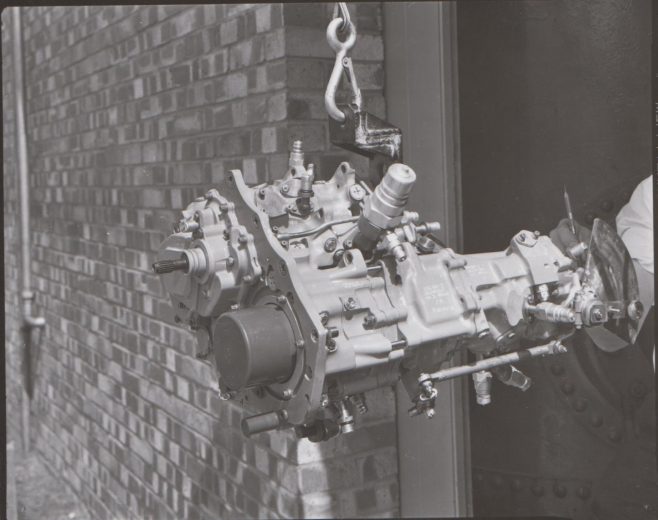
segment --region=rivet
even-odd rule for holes
[[[583,500],[587,500],[590,497],[591,493],[590,488],[582,486],[584,487],[580,487],[577,491],[577,496]]]
[[[559,498],[564,498],[567,494],[567,490],[565,486],[561,484],[557,483],[555,483],[553,487],[553,491],[555,495]]]
[[[571,395],[574,391],[574,386],[571,382],[567,381],[564,381],[560,386],[562,392],[567,395]]]
[[[511,489],[514,491],[520,491],[522,488],[522,484],[521,480],[517,479],[513,479],[511,483]]]
[[[588,402],[583,399],[577,398],[579,399],[576,399],[573,405],[574,409],[579,412],[580,412],[584,411],[587,407],[587,403]]]
[[[609,429],[608,433],[608,437],[611,441],[616,442],[620,441],[621,439],[621,434],[620,432],[617,428],[613,427]]]
[[[563,372],[565,371],[563,366],[559,364],[554,364],[550,366],[551,373],[555,376],[560,376],[565,373]]]
[[[599,414],[595,412],[590,417],[590,422],[593,426],[598,427],[602,425],[603,423],[603,419],[600,414]]]
[[[499,487],[503,485],[503,480],[501,476],[499,475],[495,475],[492,480],[494,485],[497,487]]]
[[[534,495],[539,497],[544,495],[545,491],[544,487],[538,482],[536,482],[531,488],[531,490]]]
[[[475,478],[477,482],[482,482],[484,481],[484,477],[480,472],[476,473]]]

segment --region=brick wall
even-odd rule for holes
[[[323,178],[348,154],[330,147],[322,97],[333,60],[323,34],[334,4],[312,4],[248,4],[192,6],[32,7],[23,9],[28,138],[31,178],[33,271],[37,310],[47,318],[47,328],[31,365],[35,386],[32,403],[33,445],[50,469],[67,482],[96,518],[189,518],[354,516],[396,516],[398,509],[395,407],[391,389],[371,393],[363,428],[320,445],[296,440],[291,432],[270,432],[246,440],[240,433],[241,410],[218,399],[213,369],[197,359],[194,337],[174,323],[172,310],[159,282],[148,270],[160,241],[168,234],[179,210],[234,168],[240,168],[251,183],[283,175],[289,143],[300,136]],[[4,177],[6,342],[8,434],[19,436],[20,377],[18,196],[14,146],[11,47],[8,30],[3,30]],[[361,35],[352,55],[368,109],[384,117],[381,5],[350,4]],[[9,29],[9,11],[2,12],[3,28]]]

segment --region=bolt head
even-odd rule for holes
[[[334,237],[329,237],[324,243],[324,250],[327,252],[334,252],[337,246],[337,239]]]
[[[345,302],[344,306],[346,310],[352,310],[356,309],[358,305],[355,299],[351,297],[350,296],[346,302]]]
[[[366,193],[362,186],[358,184],[353,184],[349,189],[349,195],[352,200],[356,202],[362,201],[364,198]]]
[[[425,412],[427,418],[432,418],[435,414],[435,410],[432,408],[428,408]]]
[[[281,305],[285,305],[287,302],[287,297],[284,295],[279,295],[277,298],[277,303]]]
[[[288,388],[289,389],[285,389],[283,393],[283,397],[286,399],[288,399],[292,398],[293,394],[293,390]]]

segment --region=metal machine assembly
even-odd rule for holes
[[[283,177],[270,183],[248,186],[239,170],[231,170],[221,184],[187,206],[173,234],[163,242],[153,267],[170,296],[180,322],[187,323],[196,333],[200,352],[216,367],[220,397],[240,402],[247,413],[242,426],[246,436],[274,429],[295,428],[297,435],[318,442],[358,427],[358,416],[368,412],[364,392],[402,380],[412,403],[409,414],[432,417],[440,381],[472,373],[478,404],[490,403],[494,379],[524,391],[532,381],[511,364],[533,357],[559,354],[567,350],[560,342],[581,328],[605,326],[628,341],[637,333],[638,286],[629,256],[613,230],[602,221],[595,222],[590,245],[582,244],[578,251],[564,254],[548,237],[525,229],[517,233],[503,252],[460,255],[437,240],[438,222],[422,222],[420,214],[407,210],[407,201],[417,179],[415,172],[401,161],[401,135],[398,129],[365,113],[347,52],[357,34],[347,23],[348,35],[342,44],[336,37],[337,58],[325,101],[335,129],[331,135],[336,144],[370,157],[385,157],[380,174],[359,175],[347,161],[340,164],[329,180],[317,180],[314,165],[305,162],[302,141],[294,141]],[[354,95],[351,105],[336,105],[334,96],[342,71],[348,76]],[[448,366],[455,350],[468,350],[476,360],[468,365]],[[336,17],[327,29],[330,43],[342,21]]]
[[[189,204],[173,234],[163,242],[155,265],[181,319],[195,329],[201,351],[210,353],[217,371],[221,396],[238,401],[255,414],[244,421],[245,434],[295,426],[298,434],[318,441],[354,429],[359,412],[367,411],[363,392],[403,380],[413,403],[410,413],[432,416],[439,381],[472,373],[480,404],[491,400],[492,377],[525,391],[531,383],[513,364],[529,357],[557,354],[565,350],[560,341],[578,329],[612,322],[630,338],[638,304],[634,271],[626,270],[621,285],[612,288],[610,270],[602,265],[606,258],[623,259],[627,254],[605,222],[596,221],[589,253],[580,262],[560,252],[548,237],[528,231],[517,232],[506,251],[461,256],[434,239],[439,226],[437,222],[421,222],[419,215],[406,209],[406,201],[417,177],[412,169],[401,163],[393,163],[374,190],[358,180],[349,162],[341,163],[329,181],[314,181],[312,166],[304,163],[301,142],[294,143],[287,172],[279,181],[247,187],[239,170],[232,170],[220,187]],[[472,364],[445,368],[452,352],[458,348],[470,350],[478,359]],[[595,251],[613,248],[604,257]]]

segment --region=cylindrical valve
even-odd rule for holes
[[[359,232],[354,241],[355,245],[365,251],[371,249],[385,230],[393,228],[400,224],[407,201],[416,179],[416,174],[412,169],[402,163],[394,163],[388,169],[382,180],[365,202],[363,212],[358,222]]]

